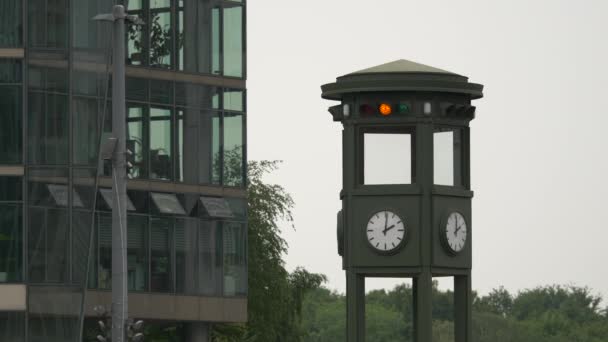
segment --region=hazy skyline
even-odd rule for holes
[[[294,2],[255,0],[248,5],[248,158],[254,160],[283,160],[282,168],[267,180],[285,186],[295,199],[295,232],[285,225],[284,235],[290,246],[286,261],[290,270],[300,265],[329,277],[328,287],[344,292],[345,278],[337,251],[335,230],[341,184],[341,124],[332,122],[326,108],[337,103],[320,99],[320,86],[344,74],[398,59],[406,59],[468,76],[471,82],[485,84],[484,98],[476,101],[477,117],[471,124],[471,181],[475,196],[473,200],[473,288],[483,293],[502,285],[511,291],[551,284],[572,284],[591,287],[595,292],[608,296],[608,217],[608,183],[605,178],[608,173],[608,114],[604,104],[608,81],[608,22],[605,18],[608,8],[606,1],[419,1],[390,0],[364,1],[343,0]],[[393,282],[374,282],[371,287],[392,287]]]

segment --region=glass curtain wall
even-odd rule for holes
[[[23,226],[22,228],[23,216],[22,193],[21,190],[22,184],[21,177],[10,177],[4,176],[0,178],[0,283],[11,283],[23,281]]]
[[[150,25],[135,27],[130,27],[128,32],[127,63],[134,65],[147,66],[155,68],[170,69],[195,73],[209,74],[240,78],[244,77],[245,46],[244,41],[244,10],[242,1],[198,0],[139,0],[128,2],[128,12],[138,16]]]
[[[22,61],[11,59],[0,59],[0,121],[2,124],[0,127],[0,164],[18,164],[22,163],[22,99]]]
[[[4,0],[0,2],[0,47],[22,47],[22,36],[23,32],[22,21],[22,4],[23,0]]]

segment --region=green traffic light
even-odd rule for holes
[[[397,108],[398,113],[402,114],[406,114],[409,113],[410,109],[409,105],[404,103],[402,103],[398,105]]]

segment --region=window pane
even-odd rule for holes
[[[22,0],[2,0],[0,12],[0,47],[22,47],[22,35],[23,31],[22,26]]]
[[[134,291],[146,291],[148,288],[148,250],[147,248],[148,230],[147,226],[148,220],[146,216],[133,216],[129,215],[128,219],[127,242],[128,246],[127,255],[128,281],[128,289]]]
[[[150,66],[154,67],[167,68],[171,68],[172,44],[171,15],[170,11],[162,12],[155,11],[151,13],[150,26]]]
[[[12,176],[0,176],[0,201],[20,201],[23,199],[22,194],[22,177]]]
[[[38,93],[30,92],[29,99],[28,131],[29,149],[29,161],[34,164],[67,164],[68,158],[68,133],[69,129],[67,96],[62,95]]]
[[[243,90],[226,89],[224,92],[224,98],[223,96],[224,101],[223,106],[225,110],[240,111],[244,111],[243,98],[244,98],[243,94]]]
[[[126,77],[126,97],[128,100],[143,101],[148,101],[149,97],[148,92],[148,84],[149,80],[138,78]]]
[[[0,283],[7,282],[18,282],[22,281],[22,246],[23,242],[22,235],[22,205],[12,204],[0,204]],[[0,330],[0,336],[2,334]]]
[[[411,134],[403,133],[364,133],[364,184],[408,184],[412,183],[412,161],[413,159]]]
[[[150,80],[150,95],[151,97],[150,101],[154,103],[166,104],[170,105],[173,104],[173,92],[174,86],[173,82],[165,81]]]
[[[231,222],[225,222],[223,232],[223,249],[224,285],[224,296],[246,295],[247,290],[246,267],[246,234],[244,224]]]
[[[98,150],[100,123],[104,110],[103,101],[99,101],[95,99],[85,98],[79,98],[75,97],[73,101],[73,160],[75,164],[88,165],[96,165],[98,156]],[[111,116],[109,109],[110,104],[108,102],[105,117],[104,132],[110,134],[112,129],[110,120]]]
[[[98,285],[100,289],[111,289],[111,281],[112,249],[112,219],[111,214],[98,214],[97,217],[96,222],[98,234],[99,248],[98,275]]]
[[[71,249],[72,253],[71,257],[72,279],[72,283],[81,285],[84,284],[88,268],[89,247],[92,227],[92,213],[88,211],[74,211],[72,215],[72,245]]]
[[[67,47],[67,15],[68,13],[67,0],[30,0],[28,4],[29,41],[29,45],[33,47],[62,48]]]
[[[212,296],[221,294],[219,290],[221,278],[221,266],[222,258],[219,254],[221,250],[217,236],[219,231],[217,222],[201,221],[201,225],[199,231],[199,250],[198,277],[199,294]]]
[[[4,312],[0,311],[0,341],[21,342],[25,341],[24,335],[25,329],[25,312]]]
[[[462,155],[463,147],[461,130],[457,129],[437,129],[434,134],[434,184],[452,186],[459,186],[463,184],[462,174]]]
[[[22,162],[22,134],[21,93],[22,89],[21,86],[0,86],[0,122],[2,123],[0,126],[0,163],[11,164],[18,164]]]
[[[151,108],[150,113],[150,178],[169,180],[172,178],[172,150],[171,117],[171,109]]]
[[[199,132],[199,145],[198,149],[199,157],[199,182],[202,184],[220,184],[221,169],[220,140],[220,118],[219,113],[213,112],[202,112],[200,117]]]
[[[90,20],[96,15],[102,13],[111,13],[113,0],[79,0],[71,2],[71,6],[73,26],[73,46],[81,48],[93,48],[106,46],[108,42],[105,38],[111,35],[111,25],[105,25],[96,21]]]
[[[178,22],[177,26],[178,34],[177,40],[178,54],[178,70],[182,70],[199,73],[208,73],[219,74],[220,70],[220,42],[219,38],[220,34],[220,12],[219,8],[214,8],[216,1],[190,0],[185,0],[180,6],[178,10]]]
[[[47,283],[65,283],[68,278],[67,259],[69,235],[67,210],[36,207],[29,207],[28,242],[29,278],[30,282]]]
[[[236,7],[228,8],[224,8],[223,28],[224,32],[224,38],[223,42],[224,52],[224,75],[228,76],[243,77],[243,37],[242,27],[243,22],[242,11],[242,7],[238,6]]]
[[[221,74],[220,58],[221,54],[220,39],[220,8],[213,8],[211,13],[211,74]]]
[[[171,258],[170,235],[172,230],[173,220],[169,218],[164,218],[152,217],[151,222],[151,292],[169,292],[172,288]]]
[[[197,255],[197,242],[198,220],[194,219],[176,219],[176,223],[174,233],[176,260],[176,293],[196,294]]]
[[[0,83],[21,83],[22,79],[22,64],[21,60],[6,59],[2,59],[0,62]]]
[[[128,110],[127,127],[127,147],[133,154],[129,157],[129,161],[133,165],[129,171],[128,178],[138,178],[145,177],[146,173],[145,151],[144,128],[144,109],[141,107],[133,106],[129,106]]]
[[[175,92],[176,100],[176,104],[181,106],[192,107],[207,109],[219,109],[219,96],[221,89],[216,87],[189,83],[185,83],[177,82]]]
[[[224,168],[223,181],[224,185],[233,186],[243,186],[244,177],[243,168],[243,114],[225,113],[224,118],[224,156],[223,160],[224,164]]]
[[[127,25],[127,36],[128,40],[127,45],[127,59],[126,63],[132,65],[143,65],[145,61],[144,57],[143,34],[144,30],[144,26],[140,25]],[[130,12],[130,14],[136,15],[142,19],[142,12]]]

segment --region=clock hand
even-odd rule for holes
[[[395,226],[396,225],[392,225],[388,227],[383,230],[383,232],[386,236],[386,232],[394,228]]]
[[[385,212],[385,229],[383,230],[383,234],[386,235],[386,234],[387,228],[386,230],[388,223],[388,212]]]

